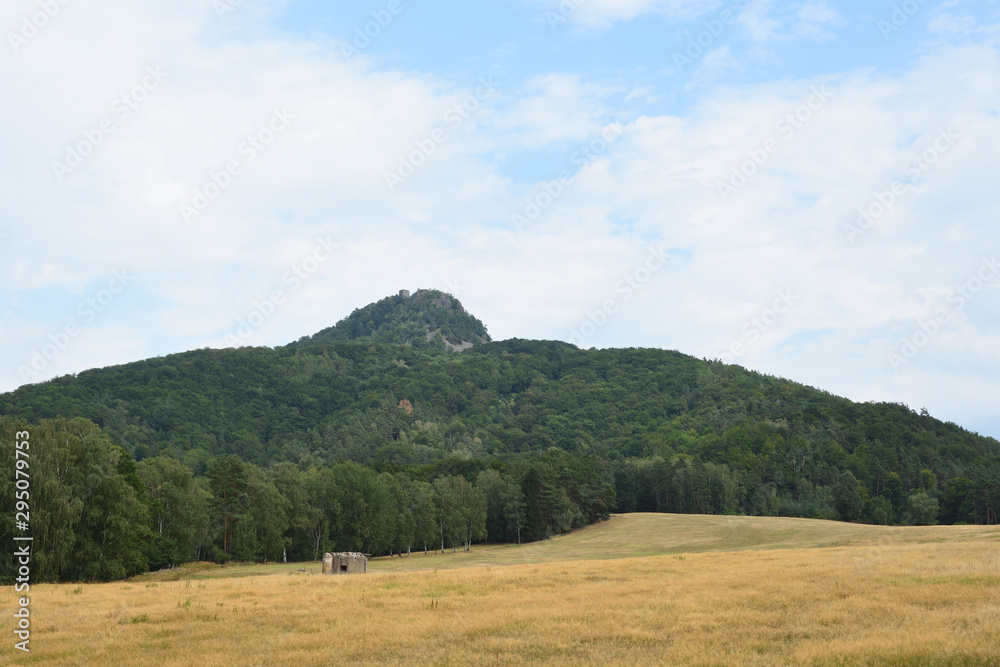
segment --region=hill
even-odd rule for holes
[[[353,312],[334,326],[299,340],[294,346],[367,338],[377,342],[409,345],[419,348],[433,348],[457,351],[491,340],[482,322],[465,311],[460,302],[452,296],[436,290],[419,290],[411,295],[408,290],[401,290],[397,296],[391,296]]]
[[[95,489],[90,474],[107,479],[118,491],[100,496],[110,504],[88,524],[74,518],[80,544],[100,541],[100,517],[144,507],[161,541],[153,550],[142,535],[122,536],[117,560],[87,568],[67,557],[48,571],[54,577],[112,577],[179,560],[232,558],[309,560],[322,548],[389,554],[438,542],[464,546],[484,538],[495,542],[530,541],[577,529],[616,511],[821,518],[878,524],[996,523],[1000,499],[1000,443],[897,404],[856,403],[807,386],[671,351],[644,349],[582,350],[560,341],[489,341],[485,329],[457,300],[435,291],[389,297],[353,313],[332,328],[284,347],[200,350],[80,373],[0,395],[0,430],[9,435],[32,427],[53,454],[76,462],[73,475],[52,479],[67,495],[53,506],[86,508]],[[188,508],[183,521],[163,521],[177,505]],[[56,475],[64,461],[42,468]]]
[[[565,343],[515,340],[481,343],[461,354],[361,339],[285,347],[200,350],[67,376],[0,396],[0,414],[32,421],[61,417],[84,417],[96,423],[137,460],[162,455],[183,461],[198,474],[206,474],[210,460],[230,453],[263,466],[286,460],[302,467],[349,460],[386,469],[457,462],[475,472],[493,459],[543,452],[554,447],[577,457],[597,457],[611,466],[617,493],[616,511],[738,512],[836,518],[834,487],[844,472],[848,495],[840,499],[846,518],[893,522],[902,519],[910,492],[926,491],[940,501],[943,521],[995,522],[999,443],[895,404],[855,403],[806,386],[670,351],[637,349],[581,350]]]

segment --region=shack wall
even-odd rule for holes
[[[367,572],[367,558],[364,554],[356,553],[328,553],[324,555],[322,572],[325,574],[358,574]]]

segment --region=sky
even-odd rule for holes
[[[901,402],[982,434],[1000,438],[1000,117],[1000,6],[994,1],[556,0],[480,0],[475,3],[375,0],[350,3],[306,0],[7,0],[0,19],[0,391],[94,368],[200,348],[283,345],[332,325],[359,307],[404,289],[435,288],[456,295],[498,341],[510,337],[563,340],[584,348],[647,347],[676,350],[795,380],[858,401]]]

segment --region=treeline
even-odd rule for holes
[[[491,468],[513,479],[525,495],[527,540],[591,521],[597,497],[606,511],[670,511],[835,518],[876,523],[997,523],[1000,443],[896,403],[858,403],[779,378],[670,351],[642,349],[581,350],[562,342],[513,340],[482,343],[457,355],[411,344],[380,343],[367,336],[392,338],[404,330],[414,334],[455,319],[478,331],[482,324],[432,298],[391,298],[355,314],[337,331],[353,340],[307,341],[288,347],[200,350],[67,376],[0,395],[0,414],[35,424],[45,419],[84,417],[99,425],[109,440],[137,461],[136,476],[162,459],[179,463],[213,500],[220,492],[210,484],[221,462],[234,455],[246,464],[247,494],[224,499],[233,503],[230,525],[215,509],[207,533],[194,548],[199,558],[229,557],[254,534],[262,556],[274,560],[278,532],[295,558],[306,558],[303,515],[286,510],[290,528],[277,531],[252,512],[272,491],[256,491],[270,484],[290,503],[301,484],[310,507],[327,517],[324,548],[362,548],[374,554],[401,549],[397,542],[386,546],[385,534],[398,535],[398,529],[369,528],[362,547],[351,546],[344,502],[320,501],[308,476],[313,468],[382,489],[372,499],[409,495],[404,479],[433,485],[438,477],[461,477],[477,489],[479,473]],[[576,467],[568,478],[603,480],[577,491],[564,503],[550,480]],[[487,518],[488,539],[515,540],[511,532],[502,536],[495,513]],[[282,470],[298,471],[295,484],[278,480]],[[557,470],[536,484],[529,471]]]
[[[613,482],[607,467],[594,457],[574,457],[557,450],[505,461],[447,461],[437,466],[382,471],[351,462],[302,469],[286,461],[263,469],[232,454],[211,460],[203,477],[173,458],[154,457],[137,462],[94,423],[79,419],[48,421],[35,425],[8,419],[0,421],[2,468],[1,503],[14,507],[14,438],[16,431],[30,432],[30,521],[34,553],[32,581],[112,580],[193,560],[236,561],[311,561],[328,551],[358,551],[376,555],[408,554],[414,550],[469,549],[473,542],[529,542],[571,530],[607,517],[615,503]],[[13,515],[3,514],[2,533],[7,540],[15,534]],[[13,562],[4,558],[0,579],[11,582]]]
[[[557,448],[611,459],[685,455],[748,473],[783,490],[803,474],[812,484],[831,487],[840,471],[848,469],[876,496],[886,474],[894,472],[914,488],[923,469],[932,470],[942,484],[954,477],[974,478],[1000,464],[1000,443],[896,404],[855,403],[811,388],[719,363],[700,361],[675,352],[655,350],[579,350],[563,343],[515,340],[481,344],[458,355],[361,340],[301,347],[201,350],[68,376],[0,395],[0,414],[36,422],[42,419],[84,417],[100,425],[137,460],[160,456],[180,460],[199,475],[206,475],[208,461],[230,453],[264,467],[281,460],[305,467],[351,461],[367,465],[431,465],[450,458],[482,459]]]
[[[905,479],[894,471],[879,472],[875,487],[870,487],[861,482],[849,462],[846,469],[836,472],[828,485],[816,483],[804,474],[806,463],[797,474],[784,479],[769,476],[765,478],[748,470],[733,470],[726,464],[706,463],[695,457],[679,454],[668,460],[661,458],[618,460],[612,466],[616,487],[616,512],[663,512],[697,514],[733,514],[816,518],[885,525],[998,524],[997,511],[1000,507],[1000,470],[980,469],[971,477],[954,477],[941,484],[933,471],[925,469],[913,479]]]

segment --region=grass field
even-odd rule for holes
[[[317,665],[359,663],[497,663],[759,665],[1000,665],[1000,529],[993,527],[884,528],[808,520],[664,515],[626,515],[561,538],[519,547],[482,547],[466,553],[372,560],[369,575],[331,577],[297,572],[301,568],[318,570],[318,565],[198,566],[179,572],[155,573],[116,584],[39,586],[32,589],[33,651],[29,657],[14,655],[12,638],[0,653],[6,663],[92,665]],[[0,613],[10,619],[15,593],[8,586],[0,599]]]

